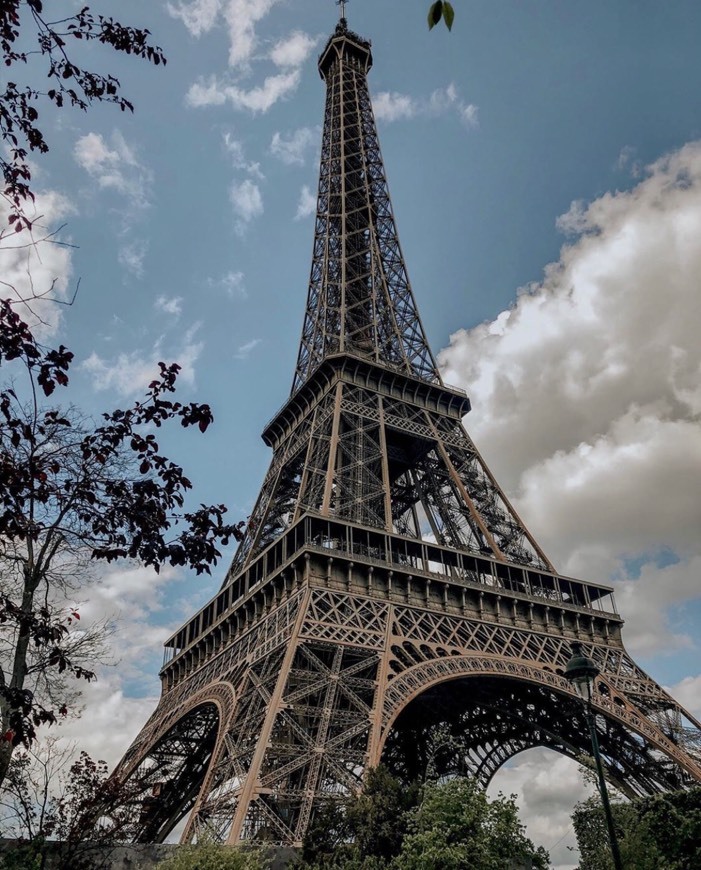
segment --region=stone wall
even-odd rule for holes
[[[139,844],[107,847],[103,849],[97,847],[90,853],[95,855],[94,864],[96,870],[146,870],[154,870],[158,863],[171,855],[178,849],[178,845],[164,844]],[[284,870],[292,864],[296,855],[296,850],[289,848],[275,848],[270,850],[270,870]],[[15,840],[0,839],[0,870],[3,870],[2,856],[11,857],[14,852],[15,860],[10,866],[15,870],[25,870],[15,862],[22,849]],[[44,870],[52,870],[55,864],[51,857],[51,852],[58,853],[62,847],[60,843],[48,844],[49,856]]]

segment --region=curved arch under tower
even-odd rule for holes
[[[537,747],[549,748],[579,762],[591,754],[591,743],[582,703],[567,684],[531,676],[503,674],[494,668],[486,668],[481,672],[466,667],[463,674],[435,678],[419,692],[414,692],[386,728],[380,760],[396,775],[408,782],[453,774],[474,776],[485,788],[503,764],[520,752]],[[621,792],[631,798],[682,787],[693,775],[693,769],[682,770],[667,755],[668,743],[658,735],[644,736],[637,728],[636,718],[624,701],[608,703],[606,683],[599,681],[599,689],[594,701],[595,719],[602,756],[609,778]]]

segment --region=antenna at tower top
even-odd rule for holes
[[[340,14],[340,20],[345,23],[346,19],[346,4],[347,0],[336,0],[336,4],[339,6]]]

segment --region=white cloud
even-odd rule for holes
[[[410,118],[414,118],[419,112],[419,107],[420,103],[413,97],[411,97],[407,94],[400,94],[395,91],[381,91],[373,98],[372,106],[376,119],[383,121],[402,121]]]
[[[701,556],[683,556],[678,563],[659,568],[654,559],[644,565],[638,578],[633,579],[624,577],[616,583],[616,600],[620,611],[626,620],[625,644],[632,652],[649,654],[662,652],[666,653],[679,649],[697,650],[697,637],[685,633],[673,624],[679,608],[700,597],[699,580],[701,573]]]
[[[315,213],[317,201],[315,196],[307,185],[304,185],[300,192],[300,196],[295,217],[295,220],[299,220]]]
[[[234,298],[246,299],[248,295],[247,289],[245,285],[245,276],[243,272],[230,270],[217,279],[209,277],[206,282],[209,287],[223,289],[229,297]]]
[[[177,318],[179,317],[182,312],[182,297],[168,297],[164,295],[159,295],[154,303],[154,307],[158,310]]]
[[[633,159],[636,152],[635,148],[629,145],[625,145],[621,150],[618,157],[616,165],[618,169],[623,169],[627,167]]]
[[[230,66],[234,67],[244,65],[249,61],[258,43],[255,27],[272,9],[281,0],[226,0],[224,15],[227,23],[230,42],[229,59]]]
[[[250,162],[245,159],[243,143],[233,137],[232,133],[226,132],[223,135],[223,144],[226,152],[229,156],[234,168],[243,170],[255,177],[262,180],[264,176],[261,170],[259,162]]]
[[[287,165],[304,165],[306,152],[317,142],[319,137],[317,128],[301,127],[286,136],[276,131],[273,136],[270,147],[270,153]]]
[[[206,82],[201,79],[190,87],[185,98],[186,102],[189,106],[197,108],[206,106],[223,105],[227,99],[226,89],[227,85],[223,84],[216,77],[212,76]]]
[[[9,205],[6,199],[0,199],[0,227],[8,229],[0,229],[0,297],[16,300],[18,313],[35,331],[37,336],[44,339],[55,333],[61,320],[62,307],[59,303],[69,296],[69,283],[72,271],[72,249],[65,234],[56,235],[64,218],[76,212],[73,204],[57,191],[37,191],[35,201],[25,203],[24,212],[33,223],[31,231],[25,228],[19,234],[8,226]],[[20,300],[27,300],[26,304],[20,304]]]
[[[234,357],[237,359],[246,359],[254,348],[260,344],[262,340],[259,338],[255,338],[238,347]]]
[[[318,44],[319,40],[301,31],[296,30],[276,43],[270,53],[270,58],[274,64],[280,67],[299,67],[305,62],[313,49]]]
[[[158,685],[152,680],[151,696],[131,697],[126,694],[125,683],[118,670],[99,669],[97,681],[81,686],[82,694],[80,705],[83,711],[81,718],[71,718],[62,722],[57,730],[48,732],[51,736],[59,737],[68,742],[76,741],[77,750],[86,752],[94,758],[106,761],[110,769],[116,765],[155,708],[158,701]]]
[[[194,340],[200,324],[195,324],[185,334],[178,350],[164,349],[162,339],[157,340],[150,352],[122,352],[112,359],[106,359],[94,352],[79,366],[91,375],[94,389],[98,391],[113,390],[123,396],[130,396],[143,391],[158,373],[158,361],[177,362],[180,366],[179,381],[192,386],[195,378],[195,364],[203,348],[203,343]]]
[[[133,237],[135,223],[143,219],[150,206],[153,183],[153,173],[139,161],[134,148],[128,144],[120,132],[116,130],[111,137],[111,146],[107,143],[101,134],[89,133],[77,140],[74,147],[74,159],[97,183],[102,190],[114,192],[124,200],[124,206],[118,210],[122,221],[119,236],[122,241],[118,251],[118,261],[128,273],[138,279],[144,276],[144,263],[149,244],[142,235],[138,238]]]
[[[234,83],[225,83],[213,76],[205,83],[201,81],[192,85],[186,96],[186,102],[192,107],[200,107],[214,105],[221,105],[228,101],[236,110],[247,110],[254,114],[267,112],[275,103],[292,93],[298,86],[300,79],[299,69],[266,77],[261,86],[255,86],[247,90]]]
[[[229,296],[236,296],[243,298],[247,298],[247,291],[244,282],[244,273],[240,271],[235,272],[229,271],[220,279],[220,283],[225,289]]]
[[[414,97],[396,92],[379,92],[373,100],[374,115],[377,119],[389,122],[412,119],[418,117],[435,117],[454,113],[466,127],[478,127],[478,106],[471,104],[465,103],[460,96],[454,83],[450,83],[446,88],[434,90],[428,99]]]
[[[479,110],[475,104],[463,104],[458,107],[458,115],[464,124],[469,127],[477,127],[479,124],[479,120],[478,116]]]
[[[170,604],[173,584],[181,579],[181,572],[165,565],[158,574],[153,569],[127,563],[104,568],[104,573],[81,591],[81,601],[76,605],[81,615],[80,628],[107,623],[112,628],[106,639],[106,658],[117,666],[99,666],[97,682],[79,684],[82,694],[78,707],[84,710],[82,717],[62,720],[59,728],[48,733],[67,741],[76,741],[78,749],[86,751],[95,758],[102,758],[111,766],[115,765],[155,707],[158,684],[156,673],[163,643],[176,628],[176,624],[156,625],[153,618],[158,612],[161,622],[164,608]],[[131,697],[136,692],[140,697]]]
[[[101,134],[89,133],[77,140],[74,149],[74,155],[77,162],[87,171],[92,174],[96,174],[102,171],[105,166],[120,163],[119,153],[115,150],[110,150],[106,144]]]
[[[231,67],[245,67],[251,58],[258,44],[256,26],[280,0],[188,0],[182,0],[178,3],[168,3],[168,9],[171,15],[181,20],[192,34],[197,37],[212,30],[220,22],[227,28],[230,42],[228,62]]]
[[[669,690],[675,698],[677,698],[687,711],[701,720],[701,675],[687,677],[683,679]]]
[[[79,138],[74,147],[74,157],[77,163],[96,180],[100,188],[113,190],[127,199],[133,210],[146,209],[150,204],[149,198],[152,184],[152,173],[137,158],[134,148],[128,144],[120,132],[116,130],[111,136],[112,148],[108,145],[101,134],[89,133]]]
[[[143,278],[145,272],[144,265],[149,246],[147,241],[142,239],[128,241],[120,248],[118,254],[118,262],[130,273],[137,279]]]
[[[198,37],[212,29],[223,7],[223,0],[191,0],[191,2],[167,3],[167,9],[173,17],[178,18],[183,22],[192,35]]]
[[[582,200],[575,200],[571,202],[570,207],[567,212],[557,217],[556,222],[557,228],[563,233],[567,235],[580,235],[587,231],[587,204]]]
[[[228,102],[235,108],[253,113],[266,113],[276,103],[290,94],[297,88],[300,80],[300,69],[319,40],[297,29],[276,42],[268,54],[256,53],[259,41],[256,32],[256,26],[270,11],[278,0],[199,0],[199,2],[168,4],[171,14],[181,19],[193,35],[198,36],[213,29],[219,23],[228,27],[230,42],[228,63],[230,72],[225,77],[214,75],[193,83],[186,94],[186,103],[192,107],[222,105]],[[262,82],[247,88],[239,83],[240,76],[250,73],[252,61],[269,60],[281,71],[266,76]]]
[[[571,818],[573,805],[596,793],[594,787],[583,780],[580,766],[574,761],[547,749],[539,748],[520,753],[498,771],[488,789],[489,796],[493,798],[500,792],[509,795],[515,795],[521,818],[527,824],[527,834],[536,845],[542,845],[549,851],[552,864],[558,870],[574,869],[572,849],[576,844]]]
[[[230,189],[230,200],[237,218],[236,225],[237,232],[242,233],[250,221],[262,214],[264,209],[262,196],[258,185],[249,179],[247,179],[240,183],[233,183]]]
[[[377,93],[373,100],[373,108],[375,116],[378,120],[384,120],[390,122],[413,118],[418,114],[418,102],[413,98],[407,95],[394,92],[385,92]]]
[[[629,648],[649,652],[688,645],[693,642],[671,623],[668,607],[699,597],[698,577],[701,564],[698,530],[701,525],[701,440],[698,427],[701,410],[701,309],[698,304],[698,276],[701,272],[701,143],[693,143],[647,167],[644,179],[628,192],[607,193],[589,204],[575,203],[557,224],[576,237],[562,249],[559,262],[547,266],[543,281],[523,289],[515,305],[488,323],[455,333],[439,358],[447,381],[465,385],[474,404],[466,423],[500,482],[515,498],[521,515],[561,570],[588,579],[616,582],[618,604],[627,622],[625,636]]]
[[[435,90],[430,97],[427,110],[429,114],[440,115],[455,112],[463,123],[469,127],[476,127],[478,123],[478,107],[473,104],[466,104],[460,97],[454,83],[450,83],[446,88]]]

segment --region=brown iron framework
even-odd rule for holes
[[[141,840],[163,840],[186,815],[184,842],[206,831],[227,844],[251,839],[298,845],[320,804],[362,788],[363,771],[382,760],[406,780],[461,771],[487,783],[504,761],[527,748],[544,745],[575,759],[589,751],[587,724],[563,673],[572,640],[579,640],[601,670],[593,700],[602,751],[610,779],[628,795],[649,794],[701,780],[701,725],[626,654],[611,588],[559,575],[517,515],[461,424],[470,400],[442,382],[419,319],[396,232],[366,80],[372,61],[369,43],[349,31],[343,18],[318,61],[327,90],[311,279],[291,397],[262,433],[274,455],[242,542],[220,591],[166,643],[161,702],[117,768],[121,777],[139,776],[144,783]]]

